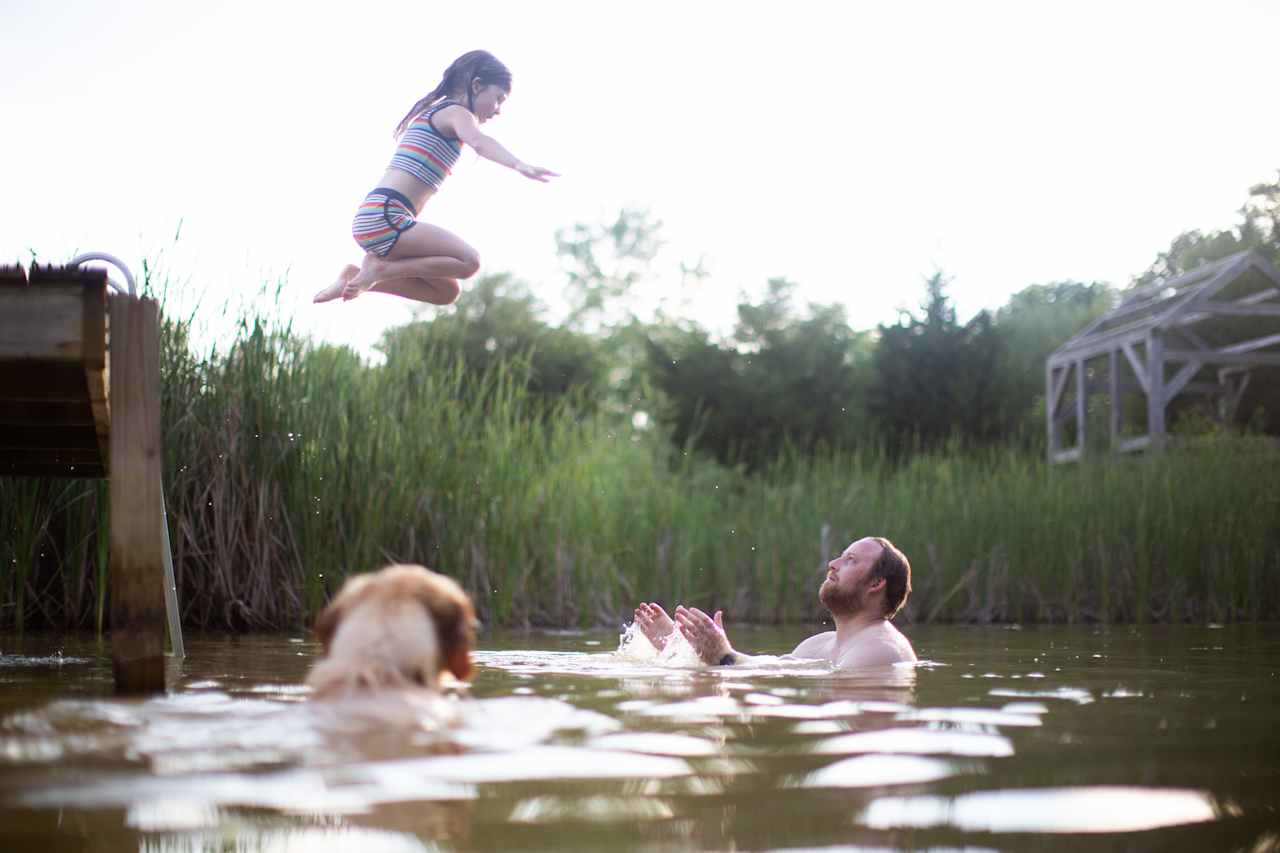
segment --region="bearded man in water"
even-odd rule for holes
[[[910,592],[910,566],[905,555],[884,537],[865,537],[854,542],[830,563],[818,596],[835,621],[836,629],[804,639],[791,654],[792,658],[826,660],[839,669],[858,669],[918,660],[910,642],[889,622],[904,604]],[[635,623],[657,649],[662,650],[678,629],[705,664],[722,665],[750,663],[754,657],[734,650],[724,631],[721,610],[712,617],[697,608],[677,606],[674,621],[657,603],[642,603],[635,611]]]

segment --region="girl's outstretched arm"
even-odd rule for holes
[[[474,115],[463,107],[449,107],[439,112],[439,124],[454,134],[460,141],[474,149],[480,156],[512,169],[531,179],[543,182],[559,174],[548,169],[527,164],[517,158],[496,140],[481,131]]]

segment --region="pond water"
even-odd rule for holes
[[[700,669],[619,648],[617,632],[507,634],[482,637],[472,687],[430,702],[310,703],[301,683],[319,648],[302,636],[188,637],[188,659],[170,663],[170,694],[146,700],[115,699],[105,649],[93,639],[0,637],[0,850],[313,851],[708,849],[1280,850],[1280,624],[1215,627],[1025,628],[912,627],[907,630],[923,660],[920,666],[857,676],[790,664]],[[786,652],[807,633],[804,629],[733,629],[734,644],[751,652]]]

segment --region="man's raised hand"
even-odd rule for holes
[[[717,664],[727,655],[732,654],[732,648],[723,629],[722,611],[717,610],[713,618],[697,608],[678,606],[675,615],[679,630],[694,649],[705,664]]]
[[[636,609],[634,615],[634,621],[644,635],[655,648],[660,651],[664,649],[675,629],[675,624],[665,611],[658,603],[642,603]]]

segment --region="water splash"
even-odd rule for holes
[[[687,668],[700,667],[704,665],[697,653],[679,630],[674,631],[668,639],[665,648],[658,650],[643,633],[635,623],[628,624],[620,637],[618,649],[613,653],[616,660],[628,662],[656,664],[660,666],[676,668]]]

